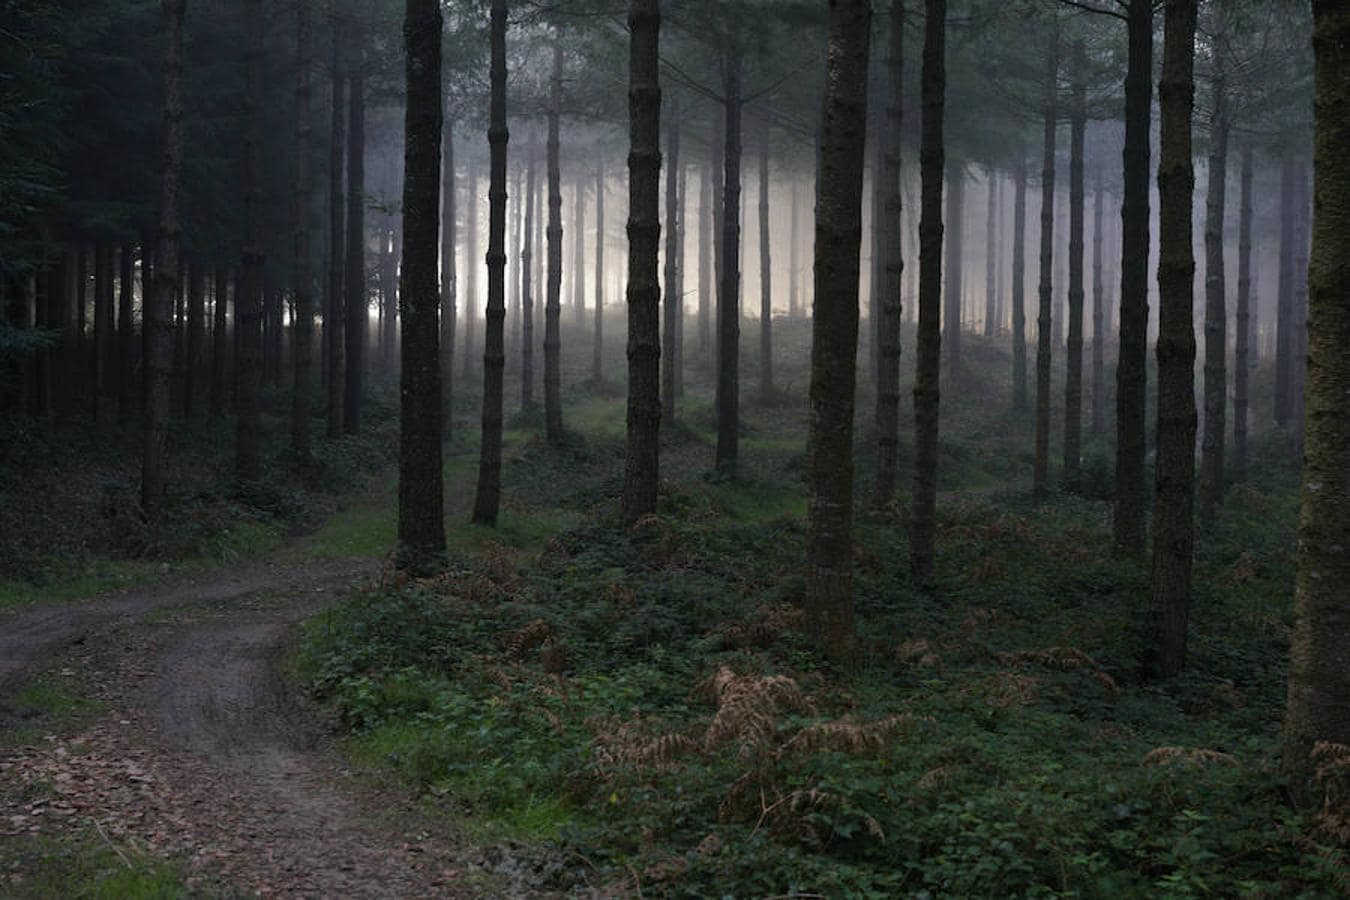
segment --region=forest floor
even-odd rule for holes
[[[562,895],[609,896],[1325,896],[1350,883],[1350,862],[1315,820],[1287,806],[1275,764],[1287,645],[1297,475],[1281,435],[1257,436],[1251,485],[1236,486],[1218,523],[1201,531],[1189,672],[1169,685],[1150,685],[1137,677],[1148,569],[1109,552],[1109,446],[1096,437],[1084,449],[1084,496],[1029,497],[1030,420],[1005,408],[1007,352],[972,340],[973,380],[944,398],[937,588],[923,591],[909,581],[903,505],[868,510],[872,455],[860,412],[856,561],[861,658],[855,671],[833,669],[799,633],[804,531],[805,329],[789,322],[779,331],[781,395],[743,402],[740,475],[712,475],[713,420],[705,371],[695,365],[675,426],[663,429],[661,509],[631,530],[617,523],[624,427],[622,392],[586,382],[580,353],[565,370],[568,442],[547,446],[536,414],[507,416],[502,517],[494,530],[466,523],[477,461],[476,429],[465,420],[445,459],[449,560],[442,576],[412,583],[383,573],[396,522],[393,486],[387,472],[251,564],[225,561],[82,603],[22,603],[0,618],[0,850],[0,894],[37,897]],[[258,519],[272,536],[288,531],[277,515]]]

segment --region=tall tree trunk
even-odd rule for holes
[[[345,239],[344,230],[345,208],[343,169],[344,151],[346,141],[344,124],[344,80],[341,55],[343,40],[341,19],[335,12],[332,16],[333,41],[331,51],[331,115],[329,157],[329,254],[324,317],[324,337],[328,362],[326,389],[326,434],[329,439],[339,438],[344,432],[345,340]]]
[[[1120,278],[1119,354],[1117,366],[1116,467],[1115,475],[1114,538],[1118,550],[1132,556],[1144,553],[1148,494],[1145,478],[1148,305],[1149,221],[1149,184],[1153,35],[1153,0],[1130,0],[1127,13],[1128,57],[1125,91],[1122,228]]]
[[[515,168],[514,188],[511,198],[511,240],[506,249],[508,263],[519,261],[521,257],[523,218],[522,212],[524,169],[518,164]],[[520,360],[521,325],[521,279],[510,274],[518,267],[508,265],[507,282],[511,292],[510,329],[507,357],[511,360]]]
[[[840,0],[829,9],[822,151],[817,199],[813,338],[811,360],[810,413],[807,447],[808,515],[806,601],[808,631],[831,659],[846,665],[853,662],[856,642],[853,589],[853,430],[859,314],[859,286],[871,7],[870,0]]]
[[[209,417],[214,423],[224,417],[228,404],[228,369],[229,339],[228,312],[229,304],[229,271],[223,266],[217,266],[213,278],[213,313],[210,396],[209,401]]]
[[[114,273],[112,244],[101,240],[95,246],[95,389],[96,419],[101,429],[110,429],[115,423],[117,406],[114,361]]]
[[[585,325],[585,259],[584,248],[586,193],[584,179],[579,171],[574,180],[574,223],[572,247],[573,252],[572,269],[572,305],[575,324],[579,333]]]
[[[711,238],[713,257],[713,289],[710,314],[711,348],[710,366],[716,379],[717,368],[720,364],[720,307],[718,299],[722,290],[724,259],[723,212],[725,187],[725,160],[726,146],[725,127],[726,113],[725,108],[714,105],[712,182],[712,233]],[[715,400],[714,415],[718,411]]]
[[[387,216],[388,226],[381,234],[381,270],[380,274],[382,311],[381,316],[380,347],[380,367],[383,374],[387,375],[392,372],[395,363],[399,289],[397,265],[396,260],[401,257],[401,238],[394,226],[393,215]]]
[[[180,226],[178,214],[179,186],[183,161],[183,23],[187,0],[163,0],[162,8],[164,43],[163,68],[164,124],[164,168],[162,174],[159,210],[158,245],[159,266],[153,292],[144,308],[147,369],[141,484],[141,508],[148,522],[156,529],[162,522],[164,493],[164,454],[169,422],[169,386],[171,353],[168,317],[178,265]]]
[[[240,334],[237,376],[236,474],[242,481],[257,481],[262,473],[260,446],[261,418],[260,398],[261,380],[261,323],[264,269],[262,188],[263,94],[263,25],[261,0],[245,0],[246,46],[246,85],[244,119],[244,194],[245,228],[241,271],[243,289],[237,299],[237,328]]]
[[[414,572],[433,572],[444,553],[441,401],[440,397],[438,255],[443,110],[441,73],[442,15],[439,0],[406,0],[404,26],[406,54],[405,160],[403,190],[403,232],[400,301],[401,308],[399,509],[397,557],[400,568]],[[505,0],[494,0],[492,11],[492,122],[505,132],[504,63]],[[505,213],[505,154],[498,151],[493,130],[494,180],[500,175],[500,206]],[[496,403],[499,451],[501,397],[499,364]],[[502,252],[496,270],[499,289],[505,260]],[[496,338],[500,350],[502,320],[498,317]],[[394,321],[386,317],[386,327],[392,329]]]
[[[1025,296],[1025,259],[1027,166],[1025,156],[1019,149],[1014,178],[1014,213],[1011,284],[1012,291],[1013,367],[1013,406],[1015,410],[1022,411],[1028,408],[1026,321]]]
[[[711,312],[713,284],[712,251],[713,222],[712,215],[712,165],[700,166],[699,225],[698,232],[699,248],[699,295],[697,311],[697,323],[699,338],[699,352],[706,354],[710,352],[711,342]]]
[[[1251,354],[1252,315],[1251,304],[1251,273],[1253,204],[1252,195],[1253,169],[1253,148],[1248,142],[1242,151],[1239,224],[1238,289],[1236,315],[1234,391],[1234,446],[1233,479],[1239,483],[1246,480],[1249,399],[1249,374],[1252,363]]]
[[[478,247],[479,206],[477,170],[471,159],[466,165],[467,192],[464,224],[466,236],[466,287],[463,323],[464,338],[462,376],[467,382],[474,377],[476,366],[475,350],[478,320],[478,271],[482,261],[479,256]]]
[[[901,322],[903,261],[901,243],[902,199],[900,189],[903,83],[904,0],[890,0],[887,55],[885,60],[887,83],[884,117],[886,121],[881,164],[881,175],[885,188],[880,220],[883,282],[881,286],[880,319],[877,331],[879,358],[875,415],[878,450],[876,479],[872,499],[873,507],[882,508],[894,500],[898,460],[899,424],[900,326]],[[796,210],[794,205],[794,243]]]
[[[309,463],[314,309],[313,278],[309,234],[312,181],[311,167],[312,29],[311,0],[297,0],[297,61],[294,213],[295,295],[295,314],[293,324],[295,338],[291,419],[291,448],[300,464]]]
[[[789,318],[796,320],[800,313],[799,282],[800,261],[799,257],[800,247],[800,216],[799,186],[797,179],[793,178],[791,184],[791,199],[789,253]]]
[[[685,388],[684,382],[685,300],[684,282],[686,269],[685,250],[687,203],[687,167],[682,164],[678,168],[677,211],[675,226],[677,233],[675,244],[676,250],[675,283],[674,281],[676,321],[674,364],[675,382],[675,394],[677,398],[683,397]]]
[[[1105,302],[1103,280],[1103,238],[1104,186],[1101,166],[1097,163],[1095,167],[1094,190],[1093,271],[1092,344],[1092,396],[1091,433],[1095,436],[1101,436],[1105,430],[1105,369],[1104,352],[1105,330]]]
[[[625,469],[621,516],[627,526],[656,511],[659,474],[659,428],[661,419],[660,370],[661,343],[658,262],[661,228],[659,216],[661,155],[660,148],[661,90],[659,80],[659,58],[660,0],[629,0],[630,53],[629,109],[630,119],[629,187],[628,334],[627,352],[629,377]],[[672,138],[672,156],[678,157],[678,138]]]
[[[963,245],[964,169],[962,161],[952,156],[946,156],[948,186],[945,230],[947,239],[944,291],[943,330],[943,344],[947,352],[948,373],[949,383],[955,384],[961,373],[961,337],[963,290]]]
[[[717,437],[716,470],[730,476],[736,473],[739,443],[740,248],[742,76],[738,35],[727,58],[723,88],[725,101],[724,193],[721,208],[721,254],[717,303],[718,333],[718,361],[716,389]]]
[[[1050,390],[1051,382],[1053,274],[1055,183],[1055,156],[1057,116],[1057,84],[1059,64],[1058,23],[1051,34],[1043,90],[1043,149],[1038,312],[1034,470],[1034,493],[1043,497],[1049,490]]]
[[[1350,271],[1345,223],[1350,215],[1350,170],[1344,149],[1350,140],[1350,124],[1343,112],[1350,99],[1350,15],[1341,3],[1313,0],[1314,32],[1315,197],[1309,287],[1309,333],[1306,396],[1307,421],[1298,552],[1298,567],[1282,766],[1291,777],[1296,798],[1311,805],[1321,801],[1311,782],[1317,763],[1310,755],[1320,742],[1350,745],[1350,664],[1345,637],[1350,630],[1350,594],[1345,589],[1350,570],[1345,547],[1350,546],[1350,357],[1345,348],[1350,345]]]
[[[187,350],[184,373],[183,410],[186,419],[193,419],[200,409],[197,404],[198,378],[201,370],[200,361],[202,359],[204,336],[205,272],[199,263],[190,263],[189,270],[187,316]]]
[[[443,161],[441,169],[440,262],[439,357],[442,405],[442,423],[444,440],[450,440],[454,435],[453,410],[453,386],[457,299],[457,230],[456,209],[457,189],[454,163],[454,122],[448,113],[443,113],[442,124]],[[525,257],[527,265],[522,280],[528,278],[528,252]],[[524,288],[528,293],[528,280]]]
[[[496,526],[500,504],[505,352],[504,341],[506,257],[505,235],[507,204],[507,154],[509,138],[506,103],[506,48],[507,0],[492,0],[491,11],[490,113],[488,139],[490,147],[488,273],[488,293],[483,360],[484,374],[479,475],[472,519],[476,524]]]
[[[1294,251],[1293,275],[1294,279],[1291,331],[1291,357],[1289,387],[1290,419],[1297,448],[1301,450],[1303,439],[1304,413],[1304,390],[1306,382],[1306,365],[1308,342],[1308,287],[1309,239],[1311,228],[1311,191],[1306,163],[1300,161],[1296,168]]]
[[[596,225],[594,287],[594,321],[592,377],[597,386],[603,382],[604,306],[605,302],[604,285],[604,247],[605,243],[604,200],[605,190],[603,158],[598,156],[596,172]]]
[[[118,317],[118,348],[117,357],[118,413],[119,421],[124,425],[129,423],[134,409],[135,383],[134,375],[135,363],[135,328],[133,312],[134,300],[134,252],[132,243],[124,243],[120,250],[120,263]],[[45,398],[46,392],[40,385],[38,394]],[[42,310],[42,304],[37,304],[37,310]]]
[[[547,227],[548,279],[545,312],[544,366],[545,413],[546,437],[549,443],[557,445],[564,441],[564,431],[561,402],[560,343],[560,310],[562,279],[562,252],[561,191],[559,166],[560,146],[560,126],[563,56],[561,44],[555,34],[551,91],[548,113],[547,173],[548,181],[548,223]]]
[[[536,170],[535,147],[532,142],[527,174],[525,213],[525,231],[522,255],[522,339],[521,375],[522,385],[521,404],[523,411],[534,408],[534,302],[532,289],[534,281],[532,263],[536,252],[534,242],[538,204],[536,189]]]
[[[1212,74],[1213,107],[1211,119],[1205,230],[1204,421],[1199,487],[1199,512],[1202,520],[1211,521],[1223,497],[1224,487],[1227,389],[1227,325],[1224,230],[1229,129],[1226,92],[1225,43],[1228,38],[1223,5],[1215,5]]]
[[[346,434],[358,434],[361,429],[361,412],[366,353],[368,341],[368,304],[365,255],[365,81],[364,44],[359,37],[354,43],[349,81],[347,208],[345,291],[346,295],[344,406],[343,423]]]
[[[1081,456],[1084,290],[1084,221],[1085,215],[1084,148],[1087,112],[1086,105],[1086,55],[1081,40],[1075,42],[1072,53],[1074,69],[1070,115],[1071,128],[1070,165],[1069,267],[1067,341],[1067,359],[1065,391],[1064,462],[1064,484],[1069,493],[1078,493],[1081,489]]]
[[[985,283],[985,303],[983,329],[984,338],[992,338],[996,332],[998,313],[998,297],[996,289],[996,279],[997,261],[996,248],[998,212],[997,203],[997,175],[993,167],[986,168],[986,213],[985,256],[986,260]]]
[[[770,147],[769,124],[767,118],[762,125],[760,137],[759,172],[759,250],[761,299],[760,306],[760,401],[766,405],[772,403],[774,392],[772,325],[772,276],[770,238],[771,228],[769,212],[769,159]]]
[[[678,324],[679,300],[676,284],[679,274],[676,248],[679,236],[678,175],[680,164],[680,106],[678,94],[672,94],[668,119],[666,173],[666,204],[663,313],[661,393],[662,415],[669,424],[675,420],[676,380],[676,359],[675,344]]]
[[[1280,234],[1278,288],[1275,329],[1276,378],[1274,400],[1274,421],[1281,426],[1288,424],[1292,407],[1292,375],[1294,351],[1293,321],[1295,268],[1294,263],[1295,228],[1294,223],[1296,196],[1296,164],[1292,156],[1287,154],[1281,167]]]
[[[1158,270],[1159,298],[1157,451],[1151,605],[1154,632],[1150,648],[1150,674],[1161,679],[1178,674],[1185,663],[1187,623],[1190,605],[1194,539],[1193,494],[1196,413],[1194,393],[1195,349],[1193,295],[1192,199],[1194,182],[1191,133],[1194,88],[1193,71],[1197,0],[1166,0],[1163,61],[1159,87],[1161,121],[1158,175],[1160,260]]]
[[[944,165],[945,44],[946,0],[925,0],[925,18],[921,81],[921,130],[920,163],[921,187],[918,316],[914,396],[915,416],[915,462],[910,541],[912,574],[917,583],[926,584],[932,580],[935,555],[938,445],[940,416],[940,365],[941,343],[940,315],[942,282],[942,201]]]

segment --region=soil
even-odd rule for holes
[[[332,744],[331,731],[303,693],[287,683],[279,670],[298,623],[377,574],[375,561],[361,559],[293,564],[271,560],[84,602],[0,614],[0,731],[7,727],[6,703],[33,676],[74,679],[103,703],[106,713],[74,735],[50,736],[30,747],[0,752],[0,786],[16,796],[26,784],[55,785],[55,797],[27,804],[15,815],[0,815],[0,834],[59,834],[71,821],[91,826],[105,839],[183,862],[192,893],[229,896],[375,897],[537,896],[542,863],[510,851],[469,849],[440,817],[427,817],[405,793],[351,772]]]

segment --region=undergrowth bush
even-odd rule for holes
[[[1287,502],[1272,493],[1239,494],[1201,551],[1201,583],[1222,585],[1198,596],[1191,665],[1184,677],[1157,688],[1137,677],[1147,569],[1113,557],[1102,504],[1067,497],[1041,507],[1018,495],[986,495],[942,504],[938,590],[919,593],[908,583],[903,542],[885,517],[859,522],[856,564],[864,664],[855,672],[833,671],[799,634],[801,581],[802,527],[741,484],[670,485],[661,512],[624,531],[605,514],[591,514],[532,554],[495,544],[435,579],[380,588],[309,622],[303,654],[305,672],[352,731],[352,750],[368,761],[389,767],[486,833],[550,841],[594,863],[603,882],[649,896],[1070,896],[1093,897],[1333,895],[1350,867],[1330,830],[1344,820],[1300,815],[1287,806],[1275,759],[1287,644],[1278,629],[1253,629],[1287,585],[1290,520],[1249,511]],[[569,502],[599,504],[613,485],[601,479],[575,489]]]

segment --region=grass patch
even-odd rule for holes
[[[56,898],[76,900],[174,900],[188,896],[179,869],[129,847],[109,845],[94,829],[81,830],[58,838],[42,836],[20,837],[0,837],[0,894],[18,900]]]

